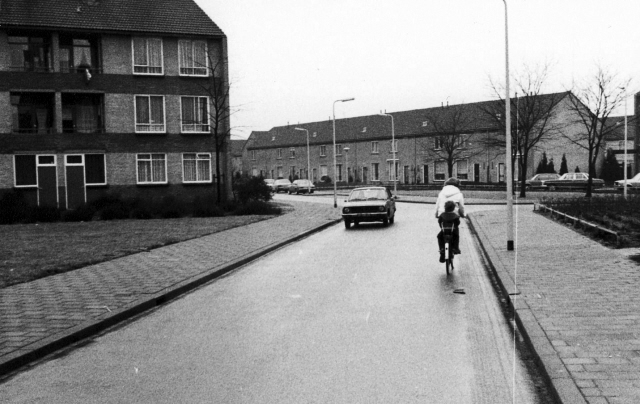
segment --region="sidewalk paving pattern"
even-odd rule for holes
[[[531,204],[516,207],[515,251],[506,250],[506,216],[502,210],[477,212],[472,215],[470,222],[490,263],[517,310],[517,319],[538,357],[562,403],[616,404],[640,402],[640,296],[637,292],[640,276],[638,265],[628,259],[624,250],[612,250],[534,212]],[[2,289],[0,295],[0,375],[18,366],[163,302],[290,241],[339,221],[339,212],[328,204],[291,202],[295,209],[290,213],[260,222],[91,266],[73,271]],[[434,203],[434,198],[403,198],[405,202]]]

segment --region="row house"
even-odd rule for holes
[[[335,120],[336,146],[335,150],[336,168],[334,172],[333,120],[275,127],[268,131],[254,131],[248,139],[243,156],[243,166],[251,175],[269,178],[309,178],[314,182],[322,181],[325,176],[332,181],[387,185],[395,182],[406,185],[441,183],[451,174],[465,182],[489,184],[505,182],[504,130],[499,127],[504,121],[504,104],[497,101],[463,104],[342,119]],[[585,151],[562,136],[556,136],[533,150],[527,163],[527,176],[532,176],[543,153],[559,163],[564,153],[569,161],[587,161]],[[555,101],[554,120],[569,122],[570,106],[566,98],[570,93],[541,95]],[[579,126],[562,124],[563,132],[569,135],[580,130]],[[307,159],[307,131],[309,139],[309,159]],[[519,171],[517,163],[513,170],[517,177]]]
[[[30,203],[72,209],[109,191],[130,197],[156,198],[171,195],[187,199],[214,191],[216,149],[211,130],[211,83],[228,84],[226,66],[227,52],[225,34],[193,0],[1,0],[0,5],[0,194],[15,189],[21,191]],[[227,134],[229,123],[226,118],[221,124]],[[224,168],[229,163],[222,157],[220,163]]]

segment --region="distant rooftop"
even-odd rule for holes
[[[0,0],[0,26],[4,28],[11,27],[43,27],[93,30],[98,31],[114,31],[217,36],[223,37],[224,33],[193,0]]]

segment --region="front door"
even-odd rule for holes
[[[57,180],[56,155],[38,155],[36,164],[37,168],[38,182],[38,206],[49,206],[58,207],[58,191]]]
[[[403,172],[403,176],[404,184],[409,184],[410,180],[410,167],[408,166],[404,166]]]
[[[504,183],[505,181],[505,164],[503,163],[499,163],[498,166],[498,183]]]
[[[86,202],[86,192],[84,159],[84,155],[67,155],[65,158],[65,170],[66,192],[67,209],[75,209]]]
[[[364,184],[367,184],[368,182],[368,169],[367,167],[363,167],[362,170],[362,180]]]
[[[480,180],[480,164],[476,163],[475,165],[474,163],[474,182],[478,183]]]
[[[425,164],[424,166],[423,164],[423,180],[424,184],[428,184],[429,182],[429,166]]]

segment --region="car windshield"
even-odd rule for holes
[[[360,190],[354,190],[350,195],[348,201],[374,200],[386,200],[387,194],[384,189],[362,189]]]

